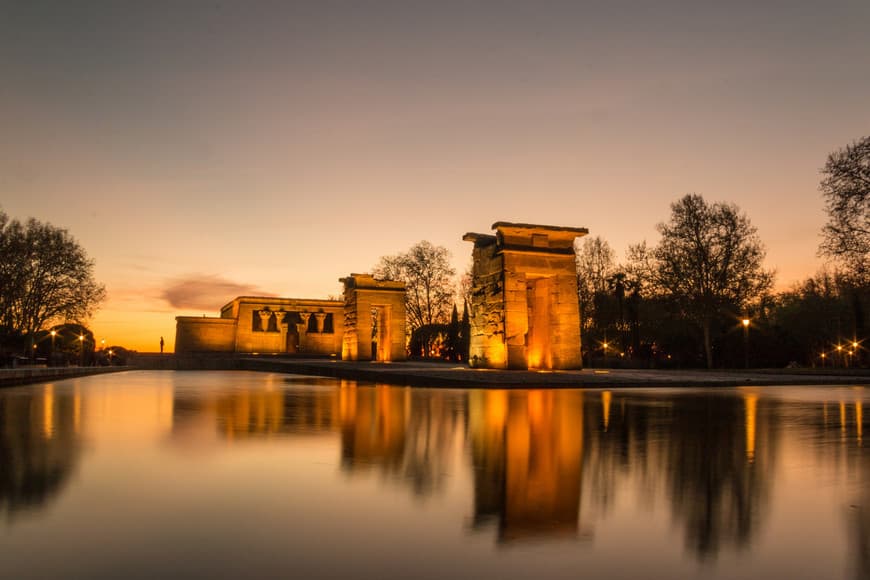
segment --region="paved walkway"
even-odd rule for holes
[[[292,359],[249,357],[239,357],[239,369],[301,374],[411,386],[499,388],[640,387],[744,386],[757,385],[870,385],[870,370],[840,372],[836,374],[820,372],[821,369],[725,371],[681,370],[631,370],[623,369],[605,370],[585,369],[581,371],[512,371],[473,369],[457,364],[412,362],[392,363],[349,362],[318,359]]]

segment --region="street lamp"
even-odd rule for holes
[[[84,366],[84,355],[83,344],[84,338],[85,338],[83,334],[80,334],[79,338],[80,344],[80,366]]]
[[[826,353],[822,352],[820,355],[822,362],[822,366],[824,369],[825,365]]]
[[[838,344],[836,347],[836,348],[838,352],[838,358],[842,364],[843,361],[843,357],[842,352],[843,348],[842,345]]]
[[[744,342],[744,348],[745,368],[748,369],[749,367],[749,333],[750,319],[744,317],[741,321],[743,326]]]

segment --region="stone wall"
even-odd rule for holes
[[[495,236],[483,234],[467,234],[463,239],[474,242],[472,270],[473,285],[469,307],[471,332],[470,339],[469,361],[472,366],[487,368],[507,368],[507,354],[505,338],[505,322],[504,261],[503,256],[498,250]]]
[[[236,315],[238,323],[235,351],[241,353],[287,353],[337,356],[341,351],[341,342],[344,330],[343,305],[342,301],[275,298],[240,297],[234,300],[230,308],[225,307],[223,312],[231,312]]]
[[[176,320],[175,352],[179,353],[186,352],[234,352],[236,327],[235,320],[215,317],[196,317],[178,316]]]

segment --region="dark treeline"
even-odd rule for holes
[[[773,272],[763,269],[764,247],[748,217],[732,204],[706,202],[700,195],[690,194],[672,204],[670,220],[657,224],[661,239],[653,248],[644,242],[628,248],[625,262],[617,264],[614,251],[602,237],[585,238],[577,248],[578,280],[584,359],[586,365],[668,367],[867,367],[870,319],[870,136],[829,155],[820,186],[828,216],[819,253],[830,260],[828,267],[785,291],[773,292]]]
[[[866,337],[870,321],[870,289],[865,285],[857,285],[845,272],[824,270],[785,291],[765,293],[742,305],[735,303],[725,306],[711,320],[710,335],[714,364],[717,368],[780,367],[795,365],[806,367],[866,367],[868,363]],[[584,290],[585,284],[581,283],[584,364],[595,366],[669,368],[704,367],[705,363],[702,329],[688,322],[678,302],[670,296],[633,279],[620,265],[614,265],[600,289]],[[744,328],[743,319],[750,321]]]

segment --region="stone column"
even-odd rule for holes
[[[261,323],[261,331],[266,332],[268,331],[269,321],[273,313],[268,310],[259,310],[258,313]]]
[[[316,321],[317,333],[323,333],[324,329],[325,319],[328,314],[320,312],[314,314]]]
[[[275,312],[277,326],[280,336],[280,350],[283,352],[287,350],[287,335],[289,330],[286,318],[286,312],[282,311]]]
[[[304,352],[308,342],[304,339],[307,335],[308,323],[312,313],[304,312],[300,312],[299,315],[302,321],[301,323],[297,323],[297,329],[299,336],[299,350]]]

